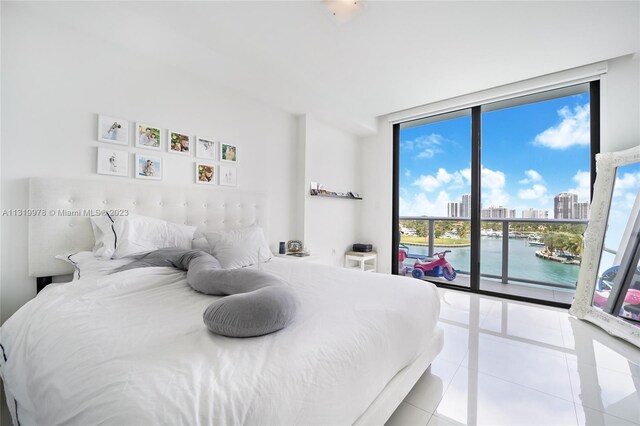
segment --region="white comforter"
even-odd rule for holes
[[[199,294],[187,285],[184,272],[169,268],[144,268],[49,287],[10,318],[0,330],[4,356],[0,355],[0,369],[12,406],[14,398],[21,424],[270,424],[351,424],[363,413],[392,377],[419,355],[433,335],[439,313],[439,299],[434,285],[412,279],[353,271],[296,261],[275,259],[261,267],[289,281],[302,302],[294,323],[272,335],[245,339],[226,338],[208,332],[202,321],[202,312],[216,297]]]

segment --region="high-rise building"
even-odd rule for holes
[[[522,218],[524,218],[545,219],[549,217],[549,212],[546,210],[537,209],[529,208],[530,209],[522,210]]]
[[[463,194],[462,196],[461,211],[460,217],[469,218],[471,217],[471,194]]]
[[[450,217],[461,217],[462,204],[457,202],[449,202],[447,205],[447,216]]]
[[[510,209],[500,206],[489,206],[491,207],[481,209],[481,218],[516,218],[516,209]]]
[[[587,220],[589,219],[590,209],[590,203],[586,202],[576,202],[573,206],[573,218],[576,219]]]
[[[554,198],[554,219],[570,219],[574,218],[573,210],[574,204],[578,203],[578,198],[577,194],[573,193],[564,192],[557,194]]]

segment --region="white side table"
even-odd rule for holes
[[[350,251],[345,254],[345,268],[360,270],[364,272],[376,272],[377,268],[377,252],[358,252]]]

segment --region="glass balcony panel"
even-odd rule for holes
[[[570,244],[581,245],[581,237],[586,227],[586,221],[575,220],[567,221],[546,220],[526,221],[519,219],[496,219],[492,221],[482,221],[483,235],[482,240],[480,289],[484,290],[570,304],[572,300],[577,279],[579,257]],[[461,240],[457,245],[448,240],[446,245],[435,244],[443,242],[441,233],[454,234],[459,231],[464,237],[464,231],[461,227],[470,225],[469,221],[455,221],[445,217],[401,217],[400,224],[405,229],[417,229],[416,235],[401,240],[399,266],[400,275],[428,281],[466,287],[470,287],[470,246]],[[548,249],[544,244],[554,240],[551,252],[559,255],[557,259],[545,258]],[[429,231],[431,222],[434,235],[439,235],[440,239],[434,239],[433,248],[429,244]],[[443,270],[448,265],[457,272],[453,278]],[[508,244],[508,256],[503,256],[504,244]],[[563,240],[557,234],[564,236],[569,243],[560,245]],[[436,255],[445,252],[442,260]],[[433,262],[440,262],[439,269]],[[498,234],[497,229],[504,230]],[[503,268],[504,261],[508,267]],[[429,253],[435,254],[429,258]]]

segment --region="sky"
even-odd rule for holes
[[[547,210],[553,218],[553,197],[560,192],[573,192],[578,194],[579,201],[589,201],[590,181],[589,93],[565,97],[483,113],[482,120],[482,207],[500,206],[516,209],[516,217],[521,217],[523,209],[531,208]],[[471,115],[402,130],[400,136],[400,216],[422,215],[447,216],[447,202],[461,202],[461,194],[470,193]],[[640,174],[631,177],[640,186]]]

